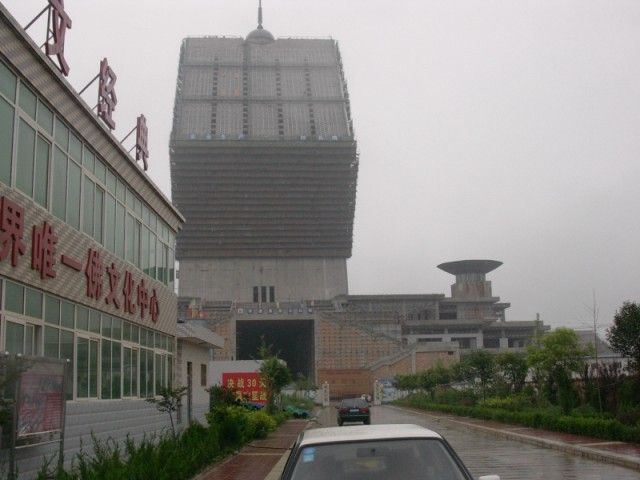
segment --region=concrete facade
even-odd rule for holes
[[[210,299],[231,299],[243,303],[252,303],[254,299],[254,287],[258,288],[259,303],[293,302],[308,299],[329,300],[339,295],[346,295],[348,291],[346,260],[342,258],[225,258],[221,259],[182,260],[180,264],[180,296]],[[262,302],[262,287],[266,288],[267,298]],[[269,296],[271,287],[275,295],[272,301]]]

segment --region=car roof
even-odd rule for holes
[[[378,440],[388,440],[412,438],[443,439],[438,433],[423,427],[412,424],[379,424],[375,425],[317,428],[304,431],[300,442],[300,446],[315,444],[323,444],[343,442]]]

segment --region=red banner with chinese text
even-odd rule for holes
[[[227,388],[235,391],[238,399],[245,401],[263,404],[266,404],[266,390],[258,372],[231,372],[222,374],[222,385]]]

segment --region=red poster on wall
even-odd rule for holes
[[[266,405],[266,390],[258,372],[230,372],[222,374],[222,384],[227,388],[235,391],[238,399],[244,401]]]

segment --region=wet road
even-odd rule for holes
[[[380,424],[389,423],[415,423],[436,431],[447,439],[476,478],[481,475],[496,474],[503,480],[522,480],[527,479],[556,480],[640,480],[640,472],[567,454],[554,450],[535,446],[501,438],[449,424],[441,423],[428,416],[387,406],[372,407],[372,423]],[[318,420],[321,426],[336,426],[336,414],[334,408],[327,408],[320,413]]]

